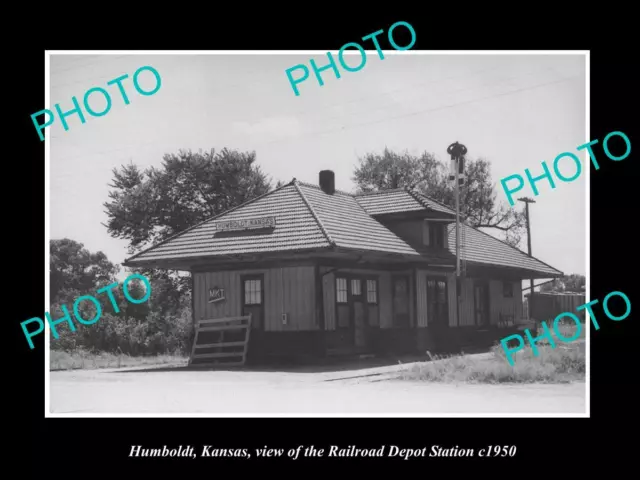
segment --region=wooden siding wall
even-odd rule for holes
[[[242,315],[241,275],[264,274],[265,331],[278,331],[318,330],[319,326],[315,315],[314,266],[299,266],[282,268],[194,273],[195,305],[195,319],[205,319]],[[523,317],[522,286],[520,281],[513,282],[513,298],[504,298],[501,280],[489,280],[490,308],[490,321],[492,325],[498,323],[500,314],[512,315],[516,321]],[[391,328],[393,324],[392,273],[384,271],[341,269],[340,273],[378,276],[378,287],[379,319],[381,328]],[[415,280],[417,289],[414,293],[414,282],[410,280],[410,308],[411,326],[428,327],[426,276],[431,275],[446,275],[441,272],[418,269]],[[336,330],[335,308],[335,285],[336,271],[323,276],[323,291],[325,326],[326,330]],[[474,309],[474,279],[464,278],[460,300],[460,326],[475,326]],[[454,273],[447,273],[449,306],[449,322],[451,327],[456,327],[456,285]],[[226,301],[218,303],[208,303],[208,289],[215,286],[225,288]],[[287,325],[282,324],[282,313],[288,313]],[[405,273],[413,279],[410,272],[394,272],[393,275]],[[329,267],[321,267],[321,273],[328,271]]]
[[[401,238],[410,244],[417,245],[423,245],[423,220],[409,220],[389,223],[388,228]]]
[[[385,225],[397,235],[411,245],[420,246],[428,245],[429,233],[430,226],[434,224],[442,224],[442,222],[426,222],[422,219],[412,219],[414,220],[398,221]],[[447,228],[443,228],[443,244],[447,246],[448,240],[448,232]],[[424,242],[426,238],[428,242]]]
[[[450,327],[455,327],[457,322],[456,313],[457,291],[456,278],[455,273],[447,273],[448,283],[448,297],[449,319],[449,323]]]
[[[409,311],[410,325],[411,327],[415,326],[416,319],[415,298],[415,291],[413,272],[409,270],[410,271],[400,271],[391,273],[384,272],[385,281],[383,284],[381,276],[381,285],[380,287],[387,299],[385,305],[387,308],[385,318],[381,323],[381,328],[393,328],[393,287],[392,278],[395,276],[406,276],[409,281]]]
[[[475,326],[475,318],[474,311],[475,307],[474,292],[474,279],[470,278],[462,278],[461,290],[459,300],[460,301],[459,308],[459,325],[455,326],[466,327]],[[449,325],[455,325],[455,309],[453,313],[454,320]],[[455,275],[454,277],[454,284],[455,282]]]
[[[389,272],[380,272],[378,279],[379,297],[379,303],[380,311],[379,310],[380,319],[379,317],[380,328],[390,328],[392,325],[392,316],[393,312],[391,276]]]
[[[238,316],[242,314],[242,292],[241,275],[264,274],[264,300],[265,316],[264,323],[266,331],[284,331],[315,330],[319,329],[315,314],[315,278],[313,265],[281,268],[194,273],[195,307],[195,320],[219,318],[229,316]],[[215,286],[225,289],[226,300],[218,303],[208,303],[208,290]],[[282,313],[288,313],[287,325],[282,324]]]
[[[455,273],[447,273],[447,278],[449,318],[449,326],[454,327],[475,326],[474,303],[474,278],[463,278],[459,309],[460,321],[459,325],[456,324],[456,286]],[[520,281],[513,281],[513,298],[503,298],[503,291],[502,280],[489,280],[490,309],[490,321],[493,326],[497,324],[501,315],[513,315],[516,321],[522,318],[523,313],[522,290],[522,285]],[[427,296],[426,279],[427,275],[435,275],[439,273],[425,270],[417,270],[417,282],[418,292],[417,303],[418,309],[417,313],[418,327],[428,327],[427,308]]]
[[[448,304],[449,322],[450,326],[455,326],[455,312],[456,291],[455,274],[449,273],[425,270],[417,270],[416,274],[417,296],[417,327],[428,327],[427,308],[427,276],[438,276],[445,277],[447,282]]]
[[[323,286],[324,309],[325,325],[325,330],[336,330],[336,313],[335,302],[336,298],[335,279],[335,273],[329,273],[324,275],[322,280]],[[328,268],[320,268],[321,275],[331,269]]]
[[[417,270],[416,275],[417,303],[416,301],[417,307],[416,323],[417,327],[427,327],[427,289],[426,278],[427,272],[423,270]]]
[[[531,318],[548,320],[548,325],[559,314],[565,312],[573,312],[583,323],[585,320],[586,309],[577,310],[578,307],[586,303],[586,299],[585,294],[573,293],[564,293],[560,294],[552,293],[544,293],[536,292],[534,296],[534,305],[533,312],[527,311],[530,298],[527,293],[527,297],[523,302],[524,318]]]
[[[513,281],[513,298],[507,298],[503,297],[503,286],[501,280],[489,280],[490,325],[497,325],[500,318],[500,314],[507,315],[513,315],[516,321],[523,317],[522,293],[521,281]],[[475,319],[474,278],[465,278],[463,280],[460,305],[460,326],[475,326]],[[450,311],[450,325],[455,326],[455,310]],[[455,308],[455,298],[452,299],[450,294],[450,307]],[[455,275],[452,280],[455,289]]]
[[[342,274],[349,275],[357,275],[374,276],[378,278],[378,294],[379,320],[381,328],[388,328],[392,326],[392,293],[391,276],[390,272],[382,271],[347,269],[341,269],[323,276],[323,292],[324,304],[325,330],[336,330],[336,275]],[[328,267],[320,267],[321,274],[322,274],[332,269]],[[410,311],[411,316],[413,317],[413,302],[411,302]],[[414,288],[411,284],[410,289]]]
[[[499,280],[490,280],[490,305],[491,315],[490,320],[492,325],[498,323],[500,314],[507,315],[512,315],[515,321],[519,320],[523,318],[522,285],[521,281],[510,282],[513,284],[513,298],[507,298],[503,297],[503,282]]]

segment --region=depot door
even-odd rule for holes
[[[362,276],[345,276],[336,276],[336,296],[337,318],[337,328],[340,338],[341,345],[346,347],[350,346],[362,349],[368,346],[369,342],[369,312],[367,300],[372,294],[370,283],[367,283],[367,278]]]
[[[264,275],[247,275],[241,277],[242,307],[242,315],[252,315],[251,322],[252,330],[258,330],[260,331],[264,329]]]
[[[447,280],[445,276],[427,276],[427,321],[429,329],[433,336],[436,351],[446,351],[449,347],[450,338],[449,331],[449,316],[448,303]]]

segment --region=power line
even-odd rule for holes
[[[497,69],[497,64],[493,66],[462,74],[431,80],[397,88],[386,91],[373,93],[344,102],[331,105],[326,105],[319,108],[309,109],[304,109],[292,112],[287,112],[288,115],[306,114],[312,112],[314,113],[335,107],[347,105],[360,101],[387,95],[400,91],[404,91],[408,90],[429,84],[440,83],[445,81],[463,77],[468,78],[474,75]],[[227,89],[241,87],[246,89],[255,85],[264,85],[264,80],[259,80],[249,83],[232,83],[218,87]],[[245,76],[252,75],[256,73],[264,73],[265,69],[260,69],[244,74]],[[227,100],[208,104],[208,107],[213,107],[221,105]],[[268,71],[280,71],[282,67],[278,67]],[[250,122],[253,124],[262,121],[262,118]],[[182,102],[178,98],[175,103]]]
[[[500,93],[442,106],[418,111],[386,118],[374,121],[361,123],[335,129],[331,129],[323,131],[304,133],[296,137],[292,137],[265,142],[258,142],[257,145],[268,145],[284,141],[297,139],[311,135],[321,135],[348,130],[355,128],[413,116],[447,109],[462,105],[473,103],[495,98],[511,95],[568,81],[581,76],[577,75],[552,81],[521,88]],[[119,151],[131,148],[135,150],[142,147],[153,144],[157,144],[156,140],[133,147],[128,146],[115,149],[63,158],[68,160],[86,156],[102,155]]]
[[[379,120],[357,124],[330,130],[317,132],[310,132],[307,134],[303,134],[285,139],[276,140],[271,142],[257,143],[263,145],[277,143],[284,140],[290,140],[295,139],[309,135],[321,135],[335,132],[348,130],[359,127],[369,125],[386,122],[387,121],[409,117],[446,109],[458,106],[510,95],[551,85],[556,84],[580,77],[579,74],[553,81],[513,90],[501,93],[455,103],[438,107],[431,109],[422,110],[392,117],[389,117]]]
[[[438,93],[438,95],[444,95],[463,91],[472,90],[477,87],[481,87],[488,86],[495,84],[495,81],[492,80],[487,82],[480,85],[474,85],[470,87],[465,87]],[[367,115],[373,112],[382,110],[394,105],[383,105],[382,107],[371,110],[367,110],[359,112],[353,112],[345,115]],[[541,70],[536,71],[534,70],[526,73],[526,75],[533,73],[540,73],[545,72],[552,69],[552,67],[548,67]],[[344,114],[342,115],[337,115],[324,120],[329,121],[336,119],[339,119],[345,116]],[[502,80],[510,80],[518,78],[517,76],[513,76]],[[427,94],[431,94],[428,91]]]
[[[490,67],[462,74],[445,77],[409,85],[410,86],[404,86],[381,92],[374,93],[359,97],[348,102],[324,106],[314,110],[315,111],[319,111],[340,106],[348,105],[352,103],[355,103],[361,100],[367,100],[374,96],[377,97],[394,93],[401,91],[410,90],[415,87],[419,87],[430,84],[439,83],[449,80],[465,77],[466,78],[480,73],[484,73],[488,71],[495,70],[497,66],[497,64]],[[298,111],[290,112],[290,114],[301,114],[308,113],[310,110],[300,110]]]
[[[345,102],[322,106],[318,108],[297,110],[292,112],[284,112],[288,115],[295,115],[311,113],[315,113],[332,108],[346,106],[364,100],[369,100],[375,97],[377,99],[382,96],[386,96],[401,91],[409,91],[415,88],[421,87],[425,85],[436,84],[449,80],[453,80],[459,78],[470,78],[477,74],[486,73],[484,72],[496,70],[497,64],[490,67],[481,69],[474,71],[442,78],[434,79],[409,85],[380,92],[371,93]],[[262,118],[250,122],[250,125],[258,123],[264,119]],[[338,117],[330,117],[330,119],[336,118]]]
[[[358,102],[362,100],[369,100],[375,97],[376,99],[400,91],[409,91],[415,88],[430,84],[437,84],[449,80],[460,78],[472,78],[474,75],[496,70],[496,64],[491,67],[486,68],[460,75],[455,75],[401,87],[386,91],[369,94],[349,101],[345,103],[338,103],[317,108],[312,109],[306,109],[283,113],[289,115],[297,115],[310,113],[314,113],[331,108],[344,106]],[[322,120],[329,121],[336,119],[344,119],[345,116],[358,115],[367,115],[370,113],[382,110],[393,105],[388,104],[376,109],[340,114]],[[555,67],[547,67],[540,70],[532,70],[527,72],[523,75],[528,75],[532,73],[540,73],[552,70],[555,72]],[[472,90],[475,86],[443,92],[446,94],[468,90]],[[250,126],[258,124],[269,116],[248,122]],[[518,78],[517,76],[510,76],[506,80]],[[490,82],[479,86],[485,86],[494,83]],[[236,121],[243,121],[242,118]]]

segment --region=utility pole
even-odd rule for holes
[[[531,258],[532,255],[531,238],[530,224],[529,207],[529,203],[537,203],[533,199],[526,197],[522,197],[517,200],[525,203],[525,211],[527,232],[528,254]],[[530,285],[529,316],[531,317],[533,310],[534,286],[534,280],[530,278]]]
[[[459,199],[460,185],[464,183],[464,156],[467,152],[467,147],[456,141],[448,147],[447,152],[451,157],[451,170],[449,180],[455,181],[456,215],[456,304],[456,324],[459,325],[459,298],[461,286],[460,275],[460,204]]]

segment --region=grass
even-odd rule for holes
[[[480,383],[484,384],[513,383],[566,383],[585,380],[585,352],[586,344],[584,340],[585,327],[583,328],[580,337],[574,341],[564,344],[554,338],[555,348],[551,348],[548,342],[537,342],[538,356],[535,356],[528,342],[524,342],[526,347],[515,354],[513,367],[508,363],[504,350],[499,343],[492,348],[490,354],[481,356],[457,355],[446,357],[432,357],[432,361],[420,363],[399,372],[399,379],[451,383]],[[575,332],[575,325],[566,325],[559,328],[561,334],[569,339]]]
[[[180,365],[187,365],[187,357],[179,355],[169,355],[143,356],[135,357],[124,354],[116,354],[103,352],[99,353],[92,353],[81,350],[71,352],[52,350],[50,352],[50,371],[82,369],[91,369],[110,368],[133,367],[145,365],[177,364]]]
[[[566,338],[571,338],[575,335],[576,331],[576,325],[572,322],[568,323],[560,323],[557,328],[560,335]],[[585,325],[583,324],[580,330],[580,334],[575,341],[582,340],[586,339],[586,329],[589,328],[589,324]],[[560,345],[563,344],[558,338],[553,329],[552,323],[547,321],[546,323],[549,330],[552,331],[556,345]],[[544,332],[541,326],[537,331],[537,335],[542,335]],[[542,341],[535,344],[548,344],[547,338]],[[532,336],[534,335],[532,331]],[[574,342],[570,342],[570,344]]]

